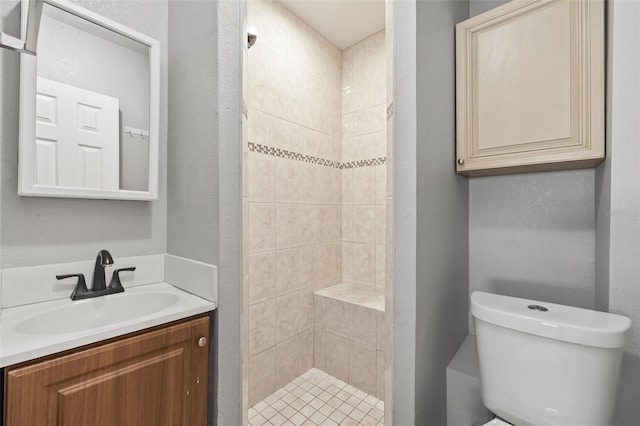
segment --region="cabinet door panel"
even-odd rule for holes
[[[602,0],[524,0],[511,2],[458,24],[456,29],[457,71],[457,172],[470,176],[593,167],[604,159],[604,9]]]
[[[10,368],[6,373],[6,426],[193,426],[206,424],[206,385],[208,349],[197,345],[198,338],[208,335],[208,318],[199,318],[117,341],[22,367]]]

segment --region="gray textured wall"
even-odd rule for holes
[[[114,256],[125,256],[166,252],[166,196],[167,48],[168,1],[94,1],[77,2],[83,6],[161,41],[162,47],[160,113],[160,167],[159,200],[153,202],[58,199],[50,198],[17,197],[18,118],[19,114],[19,54],[5,49],[0,49],[0,244],[1,249],[0,267],[12,267],[93,259],[100,248],[108,248]],[[20,4],[16,1],[0,1],[0,30],[19,35]]]
[[[416,425],[446,425],[446,367],[467,334],[468,282],[469,179],[455,174],[455,24],[468,18],[468,2],[457,0],[419,1],[417,5],[417,94],[418,137],[417,142],[417,259],[416,318],[416,390],[415,395]]]
[[[610,311],[630,317],[633,323],[630,340],[626,349],[618,395],[618,404],[614,426],[640,425],[640,406],[637,401],[640,396],[640,187],[640,169],[637,164],[640,159],[640,96],[640,3],[636,1],[609,1],[609,32],[611,47],[609,54],[611,85],[610,121],[608,125],[610,132],[610,151],[609,156],[610,180],[603,179],[604,191],[600,193],[606,195],[606,186],[610,184],[610,208],[604,212],[610,219],[608,304]]]
[[[216,30],[217,26],[217,2],[204,0],[194,1],[171,0],[169,4],[169,99],[167,197],[168,253],[214,264],[219,263],[218,156],[218,86],[217,57],[218,51]],[[210,366],[209,375],[208,424],[216,424],[218,387],[218,313],[211,314],[210,333]],[[220,282],[221,295],[224,291],[226,280]]]
[[[595,286],[595,207],[594,169],[584,170],[477,178],[469,179],[469,275],[469,292],[480,290],[589,308],[594,308]],[[500,0],[469,0],[469,15],[474,16],[507,2]]]
[[[594,170],[580,170],[548,173],[524,174],[470,179],[469,261],[470,273],[469,292],[479,290],[588,308],[594,308],[594,252],[595,248],[594,221]]]
[[[169,4],[169,65],[168,202],[167,212],[168,228],[168,253],[214,264],[218,263],[218,122],[217,109],[218,83],[216,66],[218,53],[216,35],[217,4],[212,1],[182,1],[172,0]]]

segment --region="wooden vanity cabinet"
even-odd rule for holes
[[[85,348],[37,361],[6,368],[5,373],[5,426],[205,426],[207,418],[207,379],[208,343],[199,339],[208,337],[208,316],[192,319]]]
[[[478,176],[595,167],[604,159],[604,0],[523,0],[510,2],[458,24],[456,30],[456,50],[457,144],[456,169],[458,173],[469,176]]]

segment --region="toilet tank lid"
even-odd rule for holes
[[[609,348],[620,348],[625,346],[628,331],[631,325],[631,320],[625,316],[573,307],[476,291],[471,294],[471,314],[476,318],[492,324],[519,331],[563,341],[596,347]]]

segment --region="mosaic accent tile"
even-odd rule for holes
[[[387,108],[386,113],[386,117],[388,121],[393,115],[394,113],[394,103],[392,102]]]
[[[375,158],[371,159],[347,162],[343,163],[318,157],[312,156],[256,143],[248,142],[249,151],[272,156],[310,163],[334,168],[341,169],[346,169],[362,167],[382,165],[386,164],[386,157]]]

